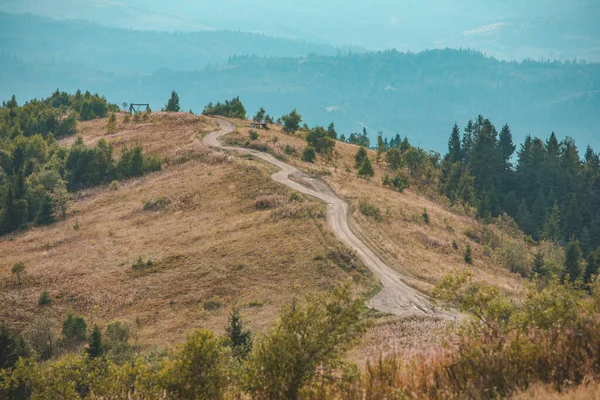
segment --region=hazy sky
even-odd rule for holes
[[[28,12],[58,18],[81,18],[108,25],[137,29],[166,30],[236,29],[342,46],[347,45],[375,49],[395,48],[414,51],[438,47],[469,47],[479,49],[501,58],[594,58],[600,54],[600,0],[456,0],[375,0],[365,1],[331,0],[253,0],[188,1],[183,0],[0,0],[0,10],[10,12]]]

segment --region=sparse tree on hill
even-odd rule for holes
[[[320,296],[304,305],[295,302],[283,309],[280,320],[256,345],[248,361],[249,378],[246,384],[248,390],[255,398],[284,399],[295,400],[299,398],[301,390],[323,372],[330,371],[331,367],[338,364],[345,351],[350,347],[360,331],[359,319],[363,305],[361,299],[353,299],[350,287],[346,286],[335,290],[328,296]]]
[[[86,340],[87,334],[87,324],[85,320],[82,316],[71,314],[73,313],[69,312],[63,322],[62,329],[62,333],[68,346],[72,346],[82,342]]]
[[[170,99],[169,99],[167,104],[165,107],[165,111],[170,112],[179,112],[180,110],[179,98],[178,93],[174,90],[173,89]]]
[[[323,127],[317,126],[314,129],[310,130],[309,134],[307,135],[306,140],[310,147],[313,147],[317,153],[327,154],[331,153],[335,145],[335,141],[329,137],[327,131]]]
[[[336,130],[333,122],[331,122],[327,129],[328,136],[332,139],[335,140],[339,139],[338,138],[337,132]]]
[[[229,323],[226,329],[226,333],[228,340],[228,344],[231,349],[234,356],[242,358],[245,358],[252,349],[252,334],[250,330],[245,330],[241,320],[241,317],[238,309],[234,308],[229,317]]]
[[[116,115],[113,111],[109,116],[106,123],[105,128],[105,132],[107,135],[115,133],[117,128],[117,120]]]
[[[94,327],[91,334],[90,334],[88,346],[86,352],[90,358],[95,358],[101,356],[104,352],[104,347],[102,341],[102,334],[100,328],[95,324]]]
[[[464,259],[467,264],[472,264],[473,260],[472,259],[472,249],[470,244],[467,244],[467,246],[464,255]]]
[[[299,128],[300,124],[302,120],[302,116],[296,112],[296,108],[288,114],[281,117],[283,124],[283,132],[285,133],[292,134],[296,132]]]
[[[376,163],[379,167],[380,160],[382,155],[385,150],[385,148],[382,131],[378,133],[377,142],[376,162]]]
[[[368,157],[365,157],[361,166],[358,171],[358,176],[367,178],[375,176],[374,175],[374,171]]]
[[[304,149],[304,150],[301,157],[302,161],[313,163],[316,157],[316,153],[314,148],[313,148],[309,146]]]
[[[26,268],[24,263],[23,262],[19,262],[15,264],[14,264],[12,268],[11,269],[11,273],[16,277],[17,283],[17,284],[21,285],[22,281],[22,277],[25,273]]]
[[[367,152],[365,148],[361,146],[357,151],[354,158],[355,162],[354,166],[358,169],[362,166],[365,159],[368,158]]]
[[[253,122],[259,124],[257,123],[262,123],[265,117],[266,113],[265,109],[262,107],[261,107],[253,118]]]

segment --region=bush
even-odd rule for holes
[[[333,366],[339,365],[343,352],[350,347],[360,331],[359,318],[364,303],[360,300],[353,300],[349,286],[334,289],[328,296],[318,296],[305,304],[294,303],[286,307],[282,311],[280,320],[272,327],[268,334],[264,336],[255,344],[255,348],[248,361],[248,378],[245,384],[248,391],[256,398],[298,399],[301,391],[311,383],[319,379],[322,373],[328,375]]]
[[[206,301],[205,301],[203,306],[204,310],[211,311],[219,309],[222,305],[221,301],[217,296],[213,296],[213,297]]]
[[[38,300],[38,305],[41,306],[49,305],[52,303],[52,299],[46,289],[44,289],[41,293]]]
[[[119,181],[115,180],[113,180],[109,185],[109,189],[113,191],[117,191],[118,190],[120,186]]]
[[[15,276],[16,280],[19,285],[22,283],[22,277],[25,273],[26,269],[25,265],[23,262],[19,262],[15,264],[14,264],[11,269],[11,273]]]
[[[251,141],[257,140],[259,139],[259,135],[258,132],[252,129],[249,132],[249,137]]]
[[[285,204],[287,199],[283,196],[277,195],[264,195],[256,198],[254,202],[254,208],[258,210],[265,210],[275,208]]]
[[[302,120],[302,116],[294,109],[293,111],[288,114],[281,117],[283,124],[283,132],[289,134],[295,133],[299,128],[299,126]]]
[[[314,148],[310,147],[306,147],[303,152],[301,157],[302,161],[312,163],[315,161],[316,157],[316,153]]]
[[[87,323],[83,317],[69,312],[67,316],[63,322],[62,328],[62,332],[65,342],[67,346],[73,346],[78,344],[86,340],[87,334]]]
[[[283,150],[286,155],[293,155],[297,154],[297,150],[293,147],[287,144],[286,144]]]
[[[153,262],[150,259],[146,262],[145,263],[140,255],[138,259],[133,265],[132,263],[132,268],[135,269],[142,269],[144,268],[153,266]]]
[[[27,357],[29,354],[26,344],[22,337],[18,334],[10,329],[6,324],[0,322],[0,370],[12,368],[20,357]],[[0,383],[3,381],[0,378]]]
[[[370,161],[368,157],[366,157],[363,161],[362,165],[361,166],[358,171],[358,176],[361,177],[365,177],[369,178],[374,176],[374,171],[371,165]]]
[[[165,389],[170,398],[183,399],[222,399],[227,382],[226,363],[226,353],[221,344],[221,340],[211,332],[204,330],[198,330],[188,336],[185,343],[170,355],[165,362],[159,374],[159,385]]]
[[[472,249],[470,244],[467,244],[466,249],[464,255],[464,261],[468,264],[472,264],[473,260],[472,259]]]
[[[361,200],[359,204],[359,211],[364,215],[368,217],[372,217],[375,220],[379,222],[383,220],[380,208],[374,206],[369,203],[365,200]]]
[[[424,223],[428,225],[429,223],[430,225],[430,218],[428,214],[426,209],[424,209],[422,216]]]
[[[146,211],[162,211],[166,209],[171,203],[172,202],[170,198],[166,196],[160,196],[156,198],[151,200],[143,201],[143,210]]]

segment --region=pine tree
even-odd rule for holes
[[[516,147],[513,142],[512,135],[510,128],[506,123],[502,128],[499,137],[499,146],[505,163],[508,163],[510,159],[514,153],[516,149]]]
[[[600,246],[595,251],[590,253],[587,258],[586,262],[586,266],[584,274],[584,283],[590,283],[593,277],[598,275],[600,267]]]
[[[250,331],[244,329],[239,312],[235,307],[229,317],[229,323],[226,329],[226,335],[228,340],[228,344],[231,349],[234,356],[243,358],[252,350],[252,335]]]
[[[261,107],[253,118],[253,122],[259,124],[257,123],[261,123],[264,119],[266,114],[265,108]]]
[[[565,215],[563,222],[563,236],[565,237],[578,236],[582,228],[582,216],[581,211],[578,200],[576,194],[573,194],[570,202],[566,210]]]
[[[573,236],[565,248],[565,269],[564,273],[569,275],[570,282],[572,282],[578,279],[581,274],[580,263],[582,255],[579,243]]]
[[[464,255],[464,261],[468,264],[472,264],[473,260],[472,259],[472,249],[470,244],[467,244],[467,246]]]
[[[540,251],[538,251],[534,256],[532,270],[534,274],[542,277],[546,275],[545,262],[544,257],[544,253]]]
[[[374,172],[369,159],[368,157],[365,157],[361,166],[358,171],[358,176],[363,177],[372,177],[374,176]]]
[[[42,199],[39,210],[36,216],[35,221],[36,225],[47,225],[51,224],[55,222],[54,208],[52,198],[46,194]]]
[[[543,229],[542,238],[549,240],[551,240],[556,243],[560,242],[561,236],[561,231],[560,210],[557,204],[555,203],[550,217],[545,224]]]
[[[445,158],[451,163],[457,162],[461,160],[461,146],[460,131],[457,123],[455,123],[450,137],[448,141],[448,152]]]
[[[115,133],[117,128],[117,120],[116,115],[113,111],[108,118],[105,127],[105,132],[107,135]]]
[[[331,139],[336,140],[337,140],[337,132],[335,128],[333,121],[328,127],[327,130],[328,135]]]
[[[376,164],[379,165],[380,161],[382,155],[385,150],[384,141],[383,142],[382,132],[379,132],[377,138],[377,143],[376,160]]]
[[[368,158],[367,153],[364,147],[361,146],[357,151],[354,158],[355,162],[355,168],[360,168],[362,165],[365,159]]]
[[[170,98],[165,108],[165,111],[170,112],[178,112],[180,111],[179,98],[178,93],[174,90],[173,90]]]
[[[95,325],[89,338],[88,346],[86,350],[87,353],[90,358],[94,358],[99,357],[104,353],[104,347],[102,341],[102,336],[101,331],[99,327]]]

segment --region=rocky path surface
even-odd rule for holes
[[[211,147],[251,155],[273,164],[281,170],[272,175],[272,179],[293,189],[319,199],[327,204],[327,221],[329,228],[341,242],[357,252],[365,264],[382,283],[383,289],[368,302],[368,306],[380,311],[402,316],[417,315],[426,315],[444,317],[449,317],[454,315],[433,308],[429,299],[424,295],[406,284],[403,280],[404,276],[388,266],[361,240],[353,233],[348,224],[348,204],[334,193],[324,182],[311,178],[295,167],[279,160],[269,154],[250,149],[224,146],[220,141],[221,137],[235,131],[235,126],[226,120],[215,118],[221,129],[210,133],[204,137],[203,142]],[[299,181],[306,182],[307,186],[301,185]]]

